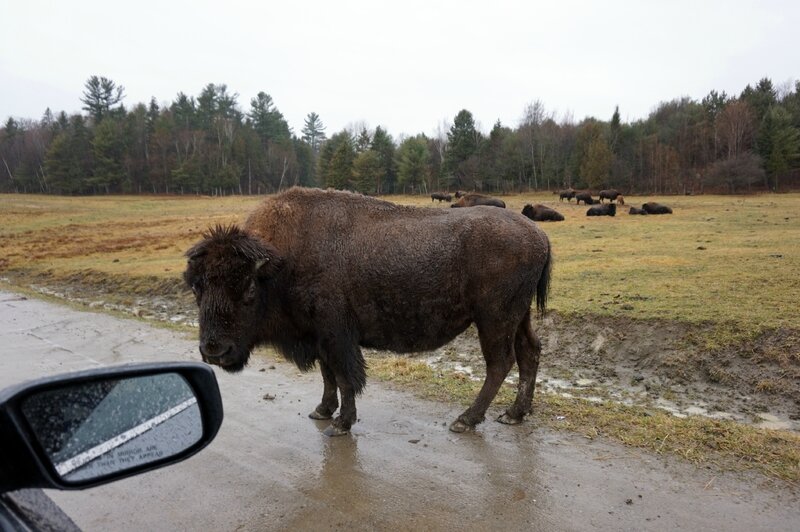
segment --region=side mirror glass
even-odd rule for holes
[[[65,483],[83,483],[175,456],[195,445],[204,435],[203,420],[193,389],[182,375],[173,372],[159,374],[118,378],[107,378],[35,392],[23,399],[20,410],[55,471]]]

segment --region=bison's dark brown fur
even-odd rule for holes
[[[615,216],[616,212],[616,204],[612,203],[608,203],[610,204],[595,205],[591,207],[587,210],[587,216]]]
[[[442,201],[451,202],[452,198],[452,197],[449,193],[435,192],[431,194],[432,201],[437,200],[441,203]]]
[[[631,206],[629,210],[629,214],[632,215],[646,215],[649,213],[643,209],[638,208]]]
[[[563,215],[551,208],[541,204],[532,205],[527,203],[522,210],[522,214],[535,221],[562,221],[565,219]]]
[[[614,189],[608,189],[599,191],[599,201],[602,203],[604,199],[609,199],[609,201],[613,201],[617,199],[618,195],[619,197],[621,193]]]
[[[204,360],[232,372],[243,369],[255,345],[270,344],[305,371],[318,363],[325,383],[321,401],[309,416],[316,419],[330,419],[341,404],[341,410],[325,433],[332,435],[345,434],[357,419],[355,397],[365,388],[366,376],[361,346],[409,353],[434,349],[452,340],[474,322],[487,365],[487,378],[474,403],[451,424],[451,431],[462,432],[482,421],[488,407],[516,359],[520,376],[516,399],[498,421],[518,424],[530,411],[541,346],[530,325],[530,314],[533,297],[540,312],[545,309],[551,264],[549,239],[532,221],[506,209],[433,209],[409,207],[344,192],[294,188],[266,199],[250,216],[243,227],[213,228],[187,253],[188,263],[184,278],[195,294],[199,309],[200,351]]]
[[[566,189],[558,192],[560,200],[561,201],[566,198],[568,202],[573,198],[575,197],[576,193],[574,189],[570,188]]]
[[[665,205],[660,204],[655,202],[647,202],[642,205],[642,209],[649,214],[672,214],[673,212],[671,208]]]
[[[451,205],[452,208],[463,207],[470,207],[482,205],[493,206],[503,208],[505,208],[505,204],[502,200],[481,194],[472,193],[468,193],[462,195],[456,202]]]
[[[582,201],[587,205],[591,205],[599,202],[598,200],[594,200],[589,192],[577,192],[575,195],[576,202],[578,205]]]

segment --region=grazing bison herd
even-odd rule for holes
[[[233,373],[244,369],[255,346],[270,345],[305,372],[317,365],[324,381],[321,401],[308,416],[318,420],[332,420],[325,433],[330,436],[346,434],[357,420],[356,399],[366,386],[366,366],[361,347],[406,353],[435,349],[449,342],[474,323],[486,364],[486,379],[473,403],[450,424],[450,431],[463,432],[483,421],[487,409],[515,362],[520,372],[515,401],[497,420],[515,425],[530,413],[541,347],[530,322],[533,300],[539,313],[545,312],[552,266],[550,241],[536,222],[563,221],[565,216],[544,204],[524,205],[521,215],[506,209],[503,200],[475,193],[456,192],[452,209],[403,206],[355,193],[295,187],[268,198],[253,211],[244,224],[210,229],[186,254],[188,261],[183,278],[195,296],[199,311],[199,349],[203,360]],[[586,216],[614,216],[618,205],[625,204],[619,191],[603,190],[596,201],[589,192],[558,191],[560,198],[591,205]],[[649,201],[640,208],[630,207],[630,214],[672,214],[670,207]],[[452,201],[450,193],[432,193],[432,201]]]

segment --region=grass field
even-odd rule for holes
[[[766,331],[779,331],[785,341],[774,350],[786,370],[782,378],[794,379],[800,367],[800,351],[794,339],[800,338],[800,194],[749,196],[689,196],[654,198],[628,197],[616,217],[585,217],[587,207],[561,203],[552,194],[527,194],[503,197],[509,208],[519,212],[526,203],[545,203],[565,214],[565,222],[540,224],[551,238],[555,261],[549,308],[570,320],[590,320],[594,317],[686,323],[703,335],[693,340],[711,350],[757,339]],[[259,200],[255,197],[68,197],[1,195],[0,200],[0,276],[23,290],[33,281],[57,286],[64,282],[113,287],[113,291],[150,296],[172,296],[183,293],[180,277],[186,263],[183,254],[210,225],[242,222]],[[656,452],[669,452],[699,463],[724,462],[735,467],[753,468],[795,484],[800,481],[800,437],[793,433],[757,429],[730,422],[700,418],[682,419],[607,402],[601,405],[539,393],[536,422],[593,436],[599,435]],[[425,396],[462,403],[474,396],[475,383],[455,375],[438,376],[421,362],[390,358],[370,361],[370,377],[406,384]],[[652,199],[672,206],[673,216],[628,216],[627,208]],[[447,204],[432,203],[428,197],[392,196],[389,201],[432,208],[449,208]],[[503,390],[495,403],[510,402],[513,390]],[[566,414],[569,421],[554,423],[552,413]]]
[[[566,314],[594,314],[728,324],[727,330],[749,333],[767,328],[800,328],[796,307],[800,298],[800,194],[757,196],[711,196],[669,197],[661,200],[674,208],[673,216],[629,216],[625,206],[617,217],[586,218],[585,207],[560,203],[548,193],[504,197],[510,209],[520,212],[524,204],[540,202],[554,206],[566,216],[566,222],[541,224],[551,238],[556,260],[552,289],[551,308]],[[143,277],[178,278],[184,266],[183,253],[209,225],[242,221],[259,199],[251,197],[202,198],[148,197],[65,197],[0,195],[0,270],[46,272],[59,276],[89,271],[127,278]],[[403,196],[387,198],[398,203],[446,209],[424,197]],[[626,203],[637,205],[652,198],[629,198]]]

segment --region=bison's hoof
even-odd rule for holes
[[[344,429],[333,424],[330,424],[322,433],[329,437],[342,436],[347,434],[350,432],[349,429]]]
[[[516,425],[522,423],[523,419],[522,417],[512,417],[507,412],[498,417],[497,421],[504,424],[511,425]]]
[[[322,412],[318,409],[316,409],[307,416],[310,418],[316,420],[327,420],[332,418],[332,413],[328,413]]]
[[[460,419],[456,419],[449,427],[449,430],[456,433],[462,433],[467,431],[473,427],[464,422]]]

